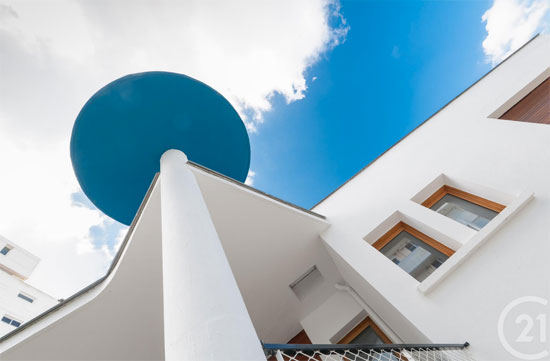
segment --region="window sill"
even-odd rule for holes
[[[532,199],[534,194],[531,192],[525,192],[521,194],[489,223],[467,242],[458,249],[453,256],[448,259],[434,272],[418,285],[417,289],[423,294],[427,294],[432,290],[453,271],[457,268],[472,254],[486,242],[512,217],[518,212]]]

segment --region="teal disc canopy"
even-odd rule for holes
[[[112,82],[101,89],[89,99],[80,112],[73,127],[70,148],[71,159],[75,173],[83,191],[96,207],[112,218],[126,225],[131,223],[155,174],[160,169],[160,159],[165,150],[176,149],[183,151],[190,160],[241,182],[247,178],[250,162],[250,145],[246,128],[236,111],[222,95],[203,83],[184,75],[166,72],[146,72],[126,76]]]

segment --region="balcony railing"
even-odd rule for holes
[[[468,343],[462,344],[397,344],[375,345],[348,344],[342,345],[323,345],[263,344],[267,359],[271,361],[375,361],[476,361],[469,353],[467,349]]]

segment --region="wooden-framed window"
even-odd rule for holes
[[[421,282],[437,269],[441,264],[454,254],[453,250],[403,222],[399,222],[373,244],[373,246],[402,269],[420,282]]]
[[[391,340],[387,337],[379,327],[374,323],[370,317],[367,317],[362,321],[355,327],[345,336],[337,344],[392,344]]]
[[[422,203],[422,205],[450,218],[475,230],[480,230],[506,207],[503,205],[446,185],[439,189]]]

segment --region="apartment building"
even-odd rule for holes
[[[39,258],[14,243],[5,238],[0,235],[0,314],[1,318],[0,327],[0,335],[4,335],[16,329],[26,322],[58,303],[56,299],[26,283],[26,280],[30,277],[40,260]]]

